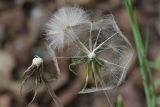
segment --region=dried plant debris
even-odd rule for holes
[[[22,96],[22,90],[27,80],[31,78],[32,76],[34,79],[34,83],[35,81],[34,85],[35,83],[34,89],[35,93],[34,91],[34,95],[32,99],[28,105],[29,105],[33,102],[37,95],[38,89],[41,84],[44,84],[46,87],[50,95],[54,101],[57,106],[58,107],[63,107],[58,98],[49,84],[49,79],[48,81],[44,75],[43,68],[43,59],[37,56],[33,59],[32,64],[32,65],[28,67],[28,68],[24,73],[22,78],[23,80],[21,86],[21,90],[20,92]]]
[[[72,62],[69,67],[69,68],[72,72],[76,74],[76,72],[71,68],[78,66],[82,66],[86,69],[82,69],[86,77],[85,81],[84,86],[80,92],[81,93],[88,93],[98,91],[110,90],[120,85],[124,79],[128,68],[131,61],[133,55],[133,51],[132,47],[130,43],[127,39],[122,33],[119,29],[113,17],[111,14],[106,16],[101,17],[99,20],[94,21],[89,20],[86,21],[84,16],[88,16],[89,17],[83,10],[83,14],[85,13],[85,15],[81,14],[82,12],[77,13],[73,11],[77,8],[73,7],[66,7],[61,9],[60,10],[59,12],[53,15],[52,22],[56,22],[57,24],[62,26],[64,21],[67,25],[63,27],[59,27],[57,31],[57,29],[51,22],[49,25],[50,29],[48,33],[50,41],[48,41],[50,49],[54,51],[58,48],[59,50],[59,43],[58,44],[54,41],[59,37],[63,42],[61,43],[63,43],[69,40],[72,40],[72,42],[67,42],[68,46],[72,46],[68,49],[69,51],[69,56],[61,57],[56,57],[59,58],[71,58]],[[57,14],[60,14],[66,16],[73,17],[71,18],[75,20],[67,20],[68,17],[63,17],[64,19],[57,17]],[[65,29],[63,28],[69,28],[63,32],[60,32]],[[60,46],[60,47],[64,47],[65,44],[61,44],[64,46]],[[63,33],[63,38],[60,38],[62,35]],[[55,20],[61,20],[59,22],[57,21]],[[89,87],[91,82],[91,87]],[[68,35],[72,35],[73,36],[68,36]],[[74,17],[78,16],[78,18]],[[76,24],[73,23],[76,22]],[[91,19],[93,18],[88,18]]]

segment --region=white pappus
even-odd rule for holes
[[[84,10],[78,7],[64,7],[60,9],[52,16],[51,15],[51,19],[47,22],[46,26],[46,30],[47,40],[49,41],[49,45],[53,50],[58,49],[58,50],[62,50],[65,44],[68,44],[74,41],[78,38],[76,34],[75,36],[73,29],[72,31],[72,27],[77,26],[86,23],[90,22],[89,21],[88,16]]]

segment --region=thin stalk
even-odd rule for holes
[[[79,46],[82,51],[88,55],[90,52],[84,44],[79,40],[79,39],[75,41],[75,44]]]
[[[117,103],[117,107],[124,107],[124,103],[123,98],[120,94],[118,97]]]
[[[138,24],[136,15],[135,14],[134,8],[132,4],[132,0],[125,0],[125,4],[127,8],[131,23],[132,29],[134,36],[135,41],[138,54],[139,61],[140,65],[141,77],[142,77],[144,86],[145,94],[147,102],[147,106],[150,107],[157,107],[156,100],[156,95],[154,85],[152,83],[151,71],[149,66],[148,61],[146,57],[146,52],[145,47],[143,43],[141,35]],[[152,88],[153,89],[149,88],[151,84]]]

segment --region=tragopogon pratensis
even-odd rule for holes
[[[83,10],[79,8],[73,7],[66,7],[59,10],[53,16],[47,26],[49,30],[46,31],[48,35],[48,45],[53,51],[61,49],[66,45],[71,46],[68,48],[69,56],[61,57],[57,57],[54,55],[57,58],[69,58],[73,61],[69,66],[69,68],[72,72],[77,73],[71,68],[75,67],[79,67],[85,76],[85,81],[84,86],[79,93],[89,93],[99,91],[104,91],[109,90],[115,88],[121,84],[124,79],[133,55],[133,50],[131,45],[127,38],[124,36],[118,27],[112,15],[106,15],[95,21],[88,19],[93,19]],[[69,17],[73,17],[70,20]]]
[[[82,64],[86,64],[86,69],[84,73],[86,74],[86,82],[83,89],[82,89],[81,93],[85,93],[98,91],[103,90],[108,90],[117,87],[123,80],[125,76],[128,65],[132,59],[133,53],[132,47],[130,43],[127,39],[122,33],[119,29],[112,15],[108,15],[103,17],[101,17],[101,19],[94,21],[90,21],[89,15],[83,10],[81,8],[73,7],[64,7],[59,10],[55,13],[51,19],[47,24],[47,26],[49,30],[46,31],[48,35],[47,36],[49,45],[50,53],[53,49],[54,52],[56,48],[63,48],[65,44],[66,41],[68,45],[69,44],[71,44],[75,45],[69,48],[71,55],[67,57],[56,57],[59,58],[71,58],[73,62],[74,63],[71,63],[69,69],[73,66]],[[91,88],[86,90],[89,79],[90,80],[94,79],[94,87]],[[72,69],[69,70],[73,71]]]

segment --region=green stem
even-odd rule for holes
[[[117,107],[124,107],[123,97],[120,95],[118,96]]]
[[[154,85],[152,83],[151,71],[149,66],[148,61],[146,57],[146,52],[142,39],[138,24],[136,15],[134,9],[134,8],[132,4],[132,0],[125,0],[125,4],[127,8],[130,19],[133,32],[135,41],[138,54],[140,66],[141,75],[143,80],[145,93],[147,101],[147,106],[150,107],[157,107],[156,100],[156,95]],[[153,89],[149,88],[151,84],[152,88]]]

